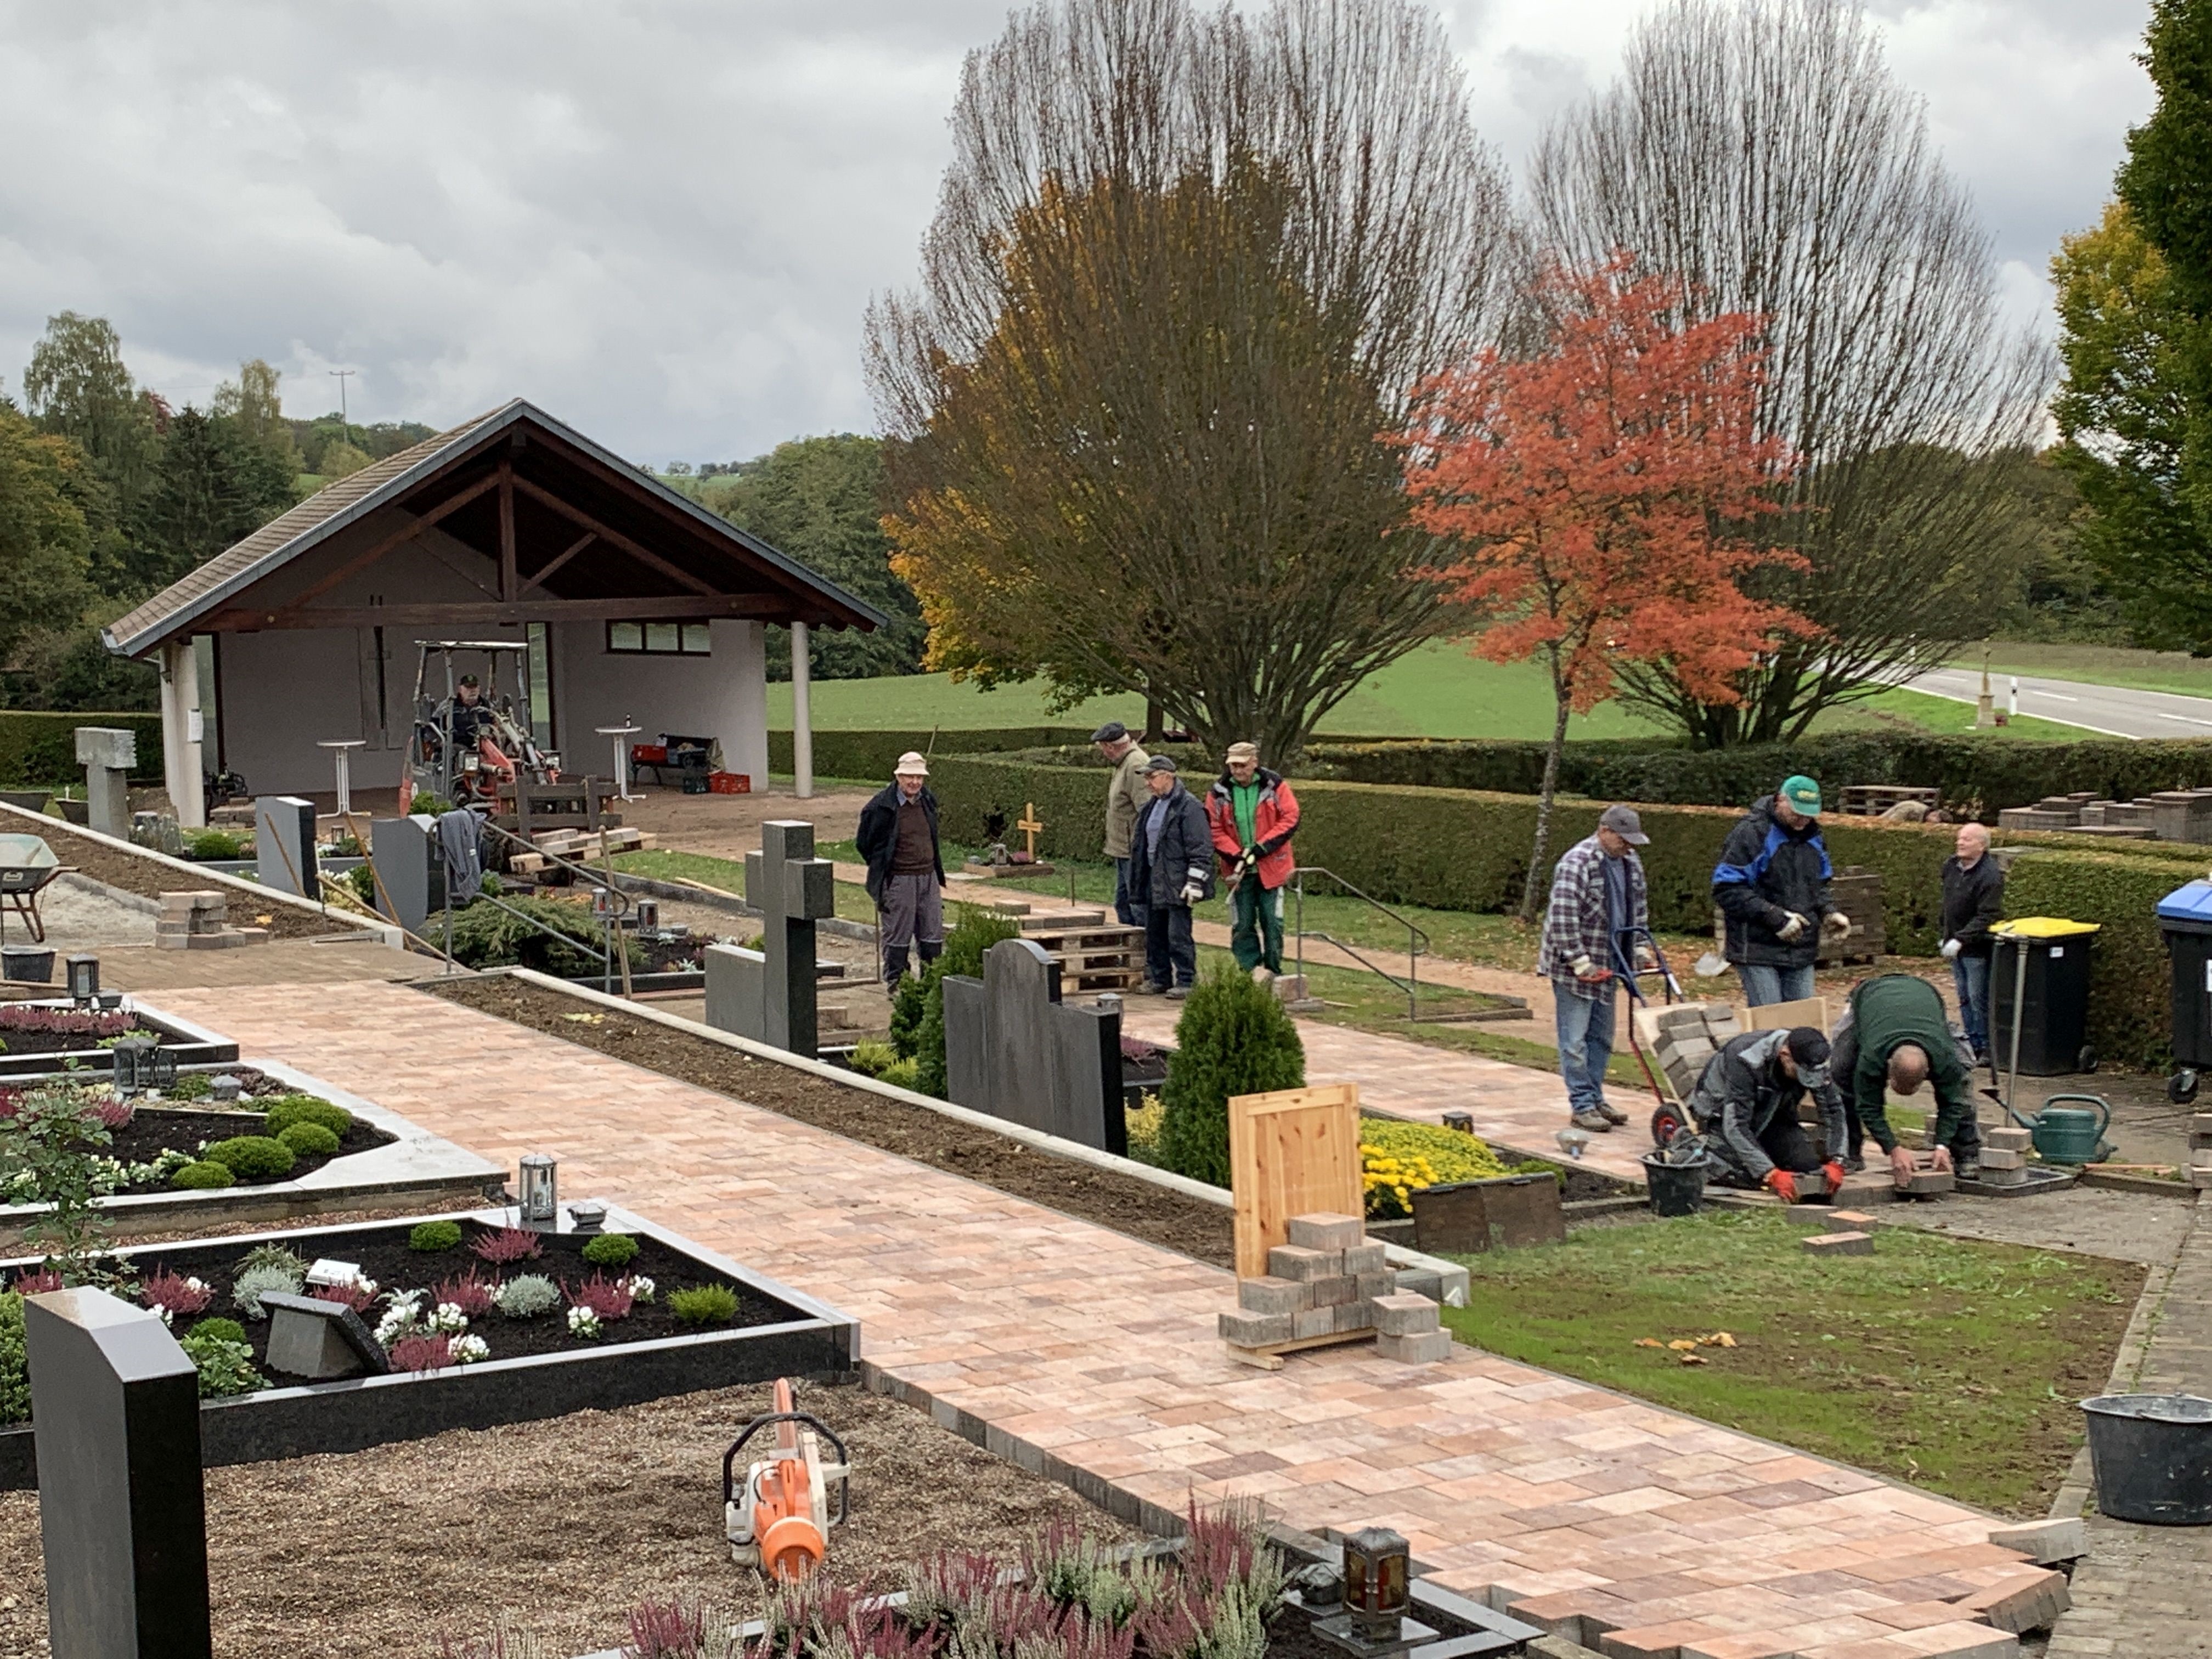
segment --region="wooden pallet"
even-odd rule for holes
[[[1085,970],[1078,975],[1063,976],[1063,989],[1079,991],[1120,991],[1130,989],[1142,981],[1143,969],[1133,966],[1118,968],[1100,968]]]
[[[1235,1362],[1267,1370],[1282,1370],[1284,1355],[1304,1351],[1369,1340],[1377,1335],[1375,1328],[1332,1333],[1252,1348],[1224,1341],[1222,1345],[1228,1357]]]

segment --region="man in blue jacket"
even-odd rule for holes
[[[1187,998],[1197,978],[1193,908],[1213,896],[1216,854],[1204,806],[1181,782],[1176,761],[1169,756],[1154,756],[1145,767],[1145,780],[1152,797],[1138,819],[1132,838],[1132,884],[1147,902],[1147,969],[1139,994],[1164,994],[1173,1000]]]
[[[1818,829],[1822,801],[1817,782],[1802,775],[1789,777],[1774,795],[1759,799],[1730,831],[1713,874],[1711,897],[1725,918],[1724,959],[1735,967],[1747,1006],[1753,1007],[1809,998],[1814,994],[1814,968],[1820,930],[1848,933],[1850,920],[1829,902],[1830,863]]]

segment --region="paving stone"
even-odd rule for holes
[[[2033,1135],[2031,1131],[2015,1127],[1981,1127],[1979,1133],[1985,1152],[1992,1149],[2025,1153],[2033,1148]]]
[[[1268,1276],[1307,1284],[1326,1278],[1340,1276],[1341,1252],[1294,1245],[1272,1247],[1267,1255]]]
[[[1441,1329],[1407,1335],[1377,1335],[1376,1349],[1382,1358],[1407,1363],[1424,1364],[1441,1362],[1449,1358],[1455,1345],[1450,1334]]]
[[[1984,1148],[1980,1156],[1980,1164],[1984,1170],[2011,1170],[2025,1169],[2028,1162],[2027,1155],[2023,1152],[1996,1148]]]
[[[1311,1286],[1291,1280],[1267,1277],[1240,1279],[1237,1286],[1239,1306],[1245,1311],[1265,1315],[1287,1315],[1304,1310],[1312,1305]]]
[[[1661,1624],[1623,1628],[1601,1634],[1598,1642],[1598,1651],[1607,1659],[1678,1659],[1685,1642],[1723,1636],[1728,1632],[1698,1620],[1680,1620]]]
[[[1316,1307],[1335,1306],[1355,1302],[1359,1299],[1358,1280],[1349,1276],[1337,1275],[1311,1281],[1309,1286],[1311,1295],[1311,1304]]]
[[[1364,1243],[1364,1227],[1361,1218],[1330,1212],[1314,1212],[1289,1218],[1286,1226],[1287,1238],[1290,1244],[1317,1251],[1339,1252],[1357,1247]]]
[[[1334,1334],[1336,1328],[1336,1306],[1323,1305],[1300,1311],[1291,1316],[1293,1339],[1301,1340]]]
[[[2087,1530],[2081,1518],[2075,1517],[2043,1521],[2021,1526],[1992,1530],[1989,1535],[1990,1544],[2021,1552],[2030,1560],[2046,1566],[2078,1559],[2087,1553]]]
[[[1291,1340],[1297,1334],[1293,1322],[1302,1316],[1289,1314],[1264,1314],[1237,1310],[1222,1312],[1218,1316],[1218,1334],[1222,1340],[1243,1346],[1256,1347]]]
[[[1683,1643],[1679,1649],[1681,1659],[1796,1659],[1796,1649],[1784,1639],[1765,1635],[1731,1634],[1695,1638]]]
[[[1386,1245],[1380,1241],[1360,1243],[1345,1248],[1342,1271],[1347,1274],[1356,1276],[1387,1271]]]
[[[1861,1209],[1871,1206],[1894,1202],[1897,1194],[1892,1176],[1886,1170],[1848,1176],[1834,1197],[1837,1206]]]
[[[1404,1268],[1397,1271],[1392,1278],[1397,1291],[1422,1295],[1434,1301],[1441,1301],[1443,1292],[1442,1275],[1434,1269],[1420,1268]]]
[[[1439,1308],[1434,1301],[1409,1293],[1402,1293],[1376,1298],[1372,1304],[1376,1329],[1391,1336],[1412,1335],[1440,1328]]]
[[[1911,1196],[1934,1196],[1952,1193],[1955,1187],[1955,1179],[1952,1171],[1922,1169],[1915,1171],[1905,1190]]]
[[[1358,1297],[1362,1299],[1371,1299],[1391,1294],[1400,1289],[1399,1274],[1386,1267],[1378,1271],[1357,1274],[1355,1281]],[[1428,1276],[1437,1281],[1441,1298],[1441,1276],[1432,1273]]]
[[[1830,1207],[1822,1218],[1822,1224],[1826,1230],[1836,1232],[1868,1230],[1875,1224],[1875,1218],[1870,1214],[1860,1211]]]
[[[1975,1591],[1957,1603],[1965,1613],[1984,1619],[1996,1628],[2014,1633],[2048,1628],[2072,1605],[2065,1575],[2046,1568],[2037,1568],[2008,1576],[1996,1583]]]
[[[1809,1254],[1819,1255],[1869,1255],[1873,1254],[1873,1239],[1869,1234],[1853,1231],[1806,1237],[1800,1239],[1801,1248]]]
[[[1376,1324],[1372,1303],[1363,1299],[1334,1305],[1334,1329],[1340,1333],[1372,1329]]]
[[[1918,1659],[2018,1659],[2022,1650],[2017,1639],[2013,1636],[1971,1621],[1963,1621],[1901,1633],[1893,1640],[1902,1644],[1902,1651]],[[2130,1659],[2148,1659],[2148,1655],[2130,1656]]]

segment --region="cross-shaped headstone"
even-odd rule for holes
[[[1121,1085],[1121,1012],[1117,1002],[1102,1008],[1062,1002],[1060,964],[1031,939],[1015,939],[995,943],[985,954],[983,978],[947,975],[943,981],[948,1089],[953,1103],[1117,1155],[1127,1154],[1126,1127]]]
[[[1045,829],[1043,823],[1038,819],[1033,803],[1025,803],[1024,817],[1014,826],[1024,834],[1027,861],[1034,862],[1036,859],[1036,837]]]
[[[763,850],[745,854],[745,900],[763,917],[761,951],[729,945],[710,945],[706,953],[707,1023],[811,1058],[817,1053],[816,921],[834,915],[833,864],[814,856],[814,827],[806,822],[778,820],[763,824]]]

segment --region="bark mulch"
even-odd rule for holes
[[[426,983],[419,988],[674,1079],[706,1088],[1208,1263],[1233,1267],[1232,1222],[1230,1210],[1169,1192],[1137,1179],[1071,1163],[908,1104],[838,1084],[627,1014],[609,1011],[594,1024],[575,1022],[576,1000],[505,976]]]

